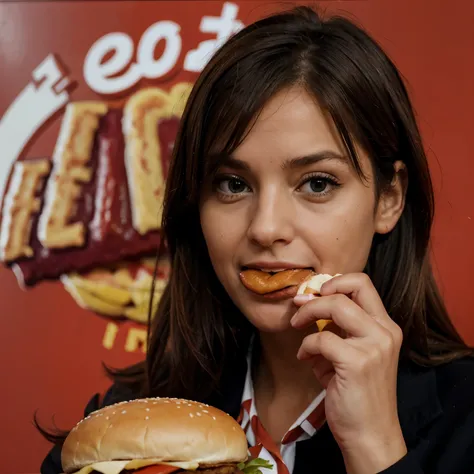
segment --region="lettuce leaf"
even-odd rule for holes
[[[238,468],[245,474],[263,474],[260,468],[272,469],[273,467],[271,463],[263,459],[259,458],[255,458],[243,463],[238,464]]]

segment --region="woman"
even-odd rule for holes
[[[453,328],[435,283],[429,261],[429,241],[433,215],[433,195],[426,157],[407,93],[395,66],[368,35],[345,18],[322,19],[309,7],[300,7],[254,23],[233,37],[213,58],[194,85],[177,138],[165,196],[163,227],[172,260],[172,273],[150,331],[148,352],[145,363],[113,374],[116,382],[103,401],[91,400],[86,413],[102,405],[141,396],[183,397],[210,403],[239,418],[247,434],[251,451],[271,460],[280,473],[473,473],[474,387],[472,352]],[[341,274],[323,285],[320,298],[294,295],[294,287],[265,298],[244,287],[240,274],[250,268],[272,273],[287,269],[310,268],[318,273]],[[43,463],[42,473],[61,472],[58,445]],[[331,329],[320,332],[315,330],[317,319],[332,319]]]

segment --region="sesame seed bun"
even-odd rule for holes
[[[149,398],[115,404],[94,412],[75,426],[65,440],[62,450],[62,464],[64,472],[70,473],[95,463],[104,461],[154,459],[165,462],[191,462],[198,463],[200,467],[243,462],[247,459],[247,442],[245,434],[238,423],[226,413],[204,404],[181,399],[159,398]]]

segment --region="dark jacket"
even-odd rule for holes
[[[383,472],[383,474],[474,474],[474,360],[461,360],[430,369],[422,369],[412,365],[400,366],[398,378],[398,401],[400,422],[409,452],[403,459]],[[294,474],[341,474],[346,472],[341,452],[326,424],[311,439],[297,442]],[[206,402],[227,412],[234,417],[238,417],[246,371],[246,365],[241,363],[222,381],[222,389],[211,396]],[[98,394],[92,398],[85,410],[85,415],[103,406],[120,401],[134,398],[132,393],[112,387],[100,403]],[[57,474],[62,472],[60,460],[60,447],[53,448],[41,466],[41,474]]]

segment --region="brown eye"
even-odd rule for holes
[[[311,197],[322,197],[330,193],[340,186],[339,182],[335,178],[330,175],[324,175],[319,174],[307,177],[298,189],[298,191],[306,194]]]
[[[327,180],[320,178],[311,178],[313,179],[309,180],[309,185],[312,192],[317,193],[322,193],[327,189],[328,185],[328,184]]]
[[[220,193],[224,195],[229,195],[229,196],[242,194],[250,191],[249,186],[241,179],[237,177],[229,176],[222,176],[216,180],[215,189]]]
[[[242,181],[236,178],[232,178],[228,180],[227,179],[228,183],[227,186],[229,191],[236,194],[241,193],[246,191],[247,185]]]

